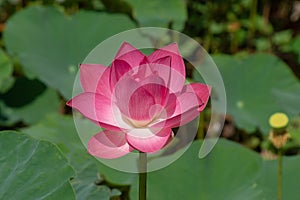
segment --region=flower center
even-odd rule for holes
[[[150,124],[156,120],[158,120],[161,115],[162,111],[163,111],[163,107],[161,105],[155,104],[156,105],[152,105],[149,110],[149,116],[152,116],[149,119],[145,120],[138,120],[132,119],[128,117],[124,116],[123,117],[126,122],[127,123],[131,125],[136,128],[142,128],[146,127]]]
[[[148,121],[150,120],[144,120],[140,121],[134,120],[130,120],[131,123],[134,127],[139,128],[145,127],[153,121],[154,120]]]

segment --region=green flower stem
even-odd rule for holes
[[[139,188],[139,200],[146,200],[147,181],[147,154],[143,152],[140,152],[139,155]]]
[[[278,154],[278,200],[282,200],[282,149],[279,149]]]
[[[203,140],[205,136],[204,131],[205,126],[204,115],[202,113],[201,113],[199,117],[199,121],[197,133],[197,138],[201,140]],[[202,114],[202,117],[201,115]]]

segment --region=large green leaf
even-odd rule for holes
[[[7,55],[6,55],[2,49],[0,49],[0,93],[4,93],[5,92],[13,85],[14,79],[12,75],[13,73],[13,66]]]
[[[298,183],[300,178],[299,174],[300,156],[294,156],[292,157],[284,157],[283,162],[283,178],[282,183],[283,195],[282,199],[296,199],[299,194],[299,190]],[[277,159],[273,161],[265,161],[263,166],[261,172],[258,177],[258,183],[260,188],[264,191],[261,196],[261,199],[272,200],[277,198],[277,190],[278,186],[277,184],[278,176],[277,177],[278,170],[278,164]]]
[[[148,200],[184,199],[189,200],[199,199],[212,200],[220,199],[225,200],[256,200],[258,199],[271,200],[277,199],[277,161],[263,160],[260,155],[235,143],[222,139],[221,138],[211,153],[203,159],[199,159],[198,156],[200,145],[200,141],[195,141],[189,150],[178,160],[166,168],[148,174]],[[300,178],[299,170],[300,160],[299,156],[293,157],[285,157],[283,160],[283,199],[296,199],[298,195],[298,182]],[[136,182],[132,182],[131,199],[137,199],[138,191]]]
[[[70,177],[74,175],[74,171],[60,151],[52,144],[48,142],[36,140],[21,133],[10,131],[2,131],[0,134],[0,183],[1,181],[0,190],[0,199],[22,199],[26,200],[33,199],[57,199],[58,197],[61,199],[75,199],[75,198],[72,188],[69,183]]]
[[[77,71],[77,67],[91,50],[102,41],[111,36],[127,29],[133,28],[134,25],[129,18],[123,15],[100,13],[88,11],[80,11],[76,14],[72,16],[67,16],[53,7],[32,6],[18,12],[8,20],[4,34],[4,41],[7,48],[10,53],[18,57],[27,75],[34,75],[48,85],[60,91],[64,97],[68,99],[71,97],[74,79]]]
[[[54,90],[47,88],[40,82],[35,80],[29,80],[24,78],[20,78],[16,80],[14,87],[11,90],[4,94],[0,96],[0,115],[2,116],[2,120],[0,117],[0,124],[8,126],[20,121],[24,122],[26,124],[32,124],[37,122],[46,115],[50,113],[58,112],[59,108],[60,102],[58,95]]]
[[[37,122],[47,114],[51,113],[58,112],[58,110],[60,103],[59,99],[55,91],[51,90],[52,89],[48,89],[45,91],[39,96],[33,102],[28,105],[24,106],[20,108],[11,108],[11,112],[10,114],[18,118],[27,124],[32,124]]]
[[[72,182],[72,184],[76,192],[77,198],[79,200],[111,200],[109,199],[114,196],[118,196],[122,193],[116,189],[112,189],[112,191],[108,186],[104,185],[100,185],[102,180],[100,176],[99,178],[99,173],[95,163],[89,162],[87,162],[77,174],[77,176]]]
[[[120,185],[120,184],[124,185],[130,183],[132,179],[132,175],[116,171],[105,166],[100,163],[93,157],[88,154],[87,151],[81,142],[74,125],[73,117],[55,114],[51,114],[37,124],[28,128],[23,129],[23,131],[38,139],[48,140],[56,144],[65,154],[69,159],[72,165],[76,170],[77,176],[71,181],[77,195],[77,200],[95,199],[99,199],[103,200],[108,199],[112,196],[119,195],[114,190],[102,185],[96,185],[95,183],[99,182],[99,184],[104,177],[106,181],[113,182]],[[87,134],[96,133],[100,130],[94,124],[85,119],[82,119],[82,124],[85,124],[84,128]]]
[[[198,156],[200,146],[200,142],[196,141],[185,154],[171,165],[161,170],[148,174],[148,200],[183,199],[189,200],[200,199],[210,200],[220,199],[224,200],[257,199],[257,198],[261,191],[255,186],[255,178],[260,169],[261,161],[259,157],[253,152],[234,143],[223,140],[220,140],[210,154],[204,159],[199,159]],[[131,194],[132,199],[136,199],[137,194],[137,190],[133,190]]]
[[[232,115],[237,126],[250,132],[253,132],[258,127],[262,132],[267,134],[269,129],[268,122],[269,116],[275,112],[285,112],[290,115],[295,115],[300,113],[300,86],[299,82],[287,65],[276,57],[270,54],[253,54],[242,57],[225,55],[216,55],[213,58],[219,69],[222,75],[225,86],[228,103],[228,113]],[[200,79],[196,74],[195,79]]]
[[[149,26],[164,27],[168,28],[172,24],[172,28],[181,31],[184,27],[184,25],[187,18],[187,12],[185,2],[184,0],[163,0],[165,1],[157,0],[146,1],[134,0],[125,0],[133,7],[133,13],[134,17],[138,20],[141,26]]]
[[[67,116],[56,114],[50,114],[35,125],[22,129],[22,131],[30,135],[35,138],[50,141],[58,146],[67,157],[69,158],[72,165],[78,172],[85,166],[86,162],[91,158],[87,153],[85,148],[81,142],[78,136],[75,128],[73,119],[69,116]],[[86,130],[89,131],[94,131],[92,130]]]

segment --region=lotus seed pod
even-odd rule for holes
[[[269,123],[273,130],[282,130],[286,129],[286,128],[288,124],[289,120],[286,114],[282,113],[274,113],[269,119]]]

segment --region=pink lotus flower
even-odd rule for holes
[[[69,101],[67,104],[76,109],[88,118],[105,129],[91,138],[88,143],[88,152],[97,157],[110,159],[120,157],[129,153],[135,149],[142,152],[155,152],[163,148],[173,135],[172,128],[180,126],[185,124],[196,118],[206,105],[208,101],[210,93],[210,87],[204,84],[196,83],[185,85],[185,66],[177,45],[175,43],[155,51],[147,57],[134,47],[127,43],[123,43],[116,55],[110,67],[103,66],[99,64],[82,64],[80,67],[80,79],[83,92]]]

